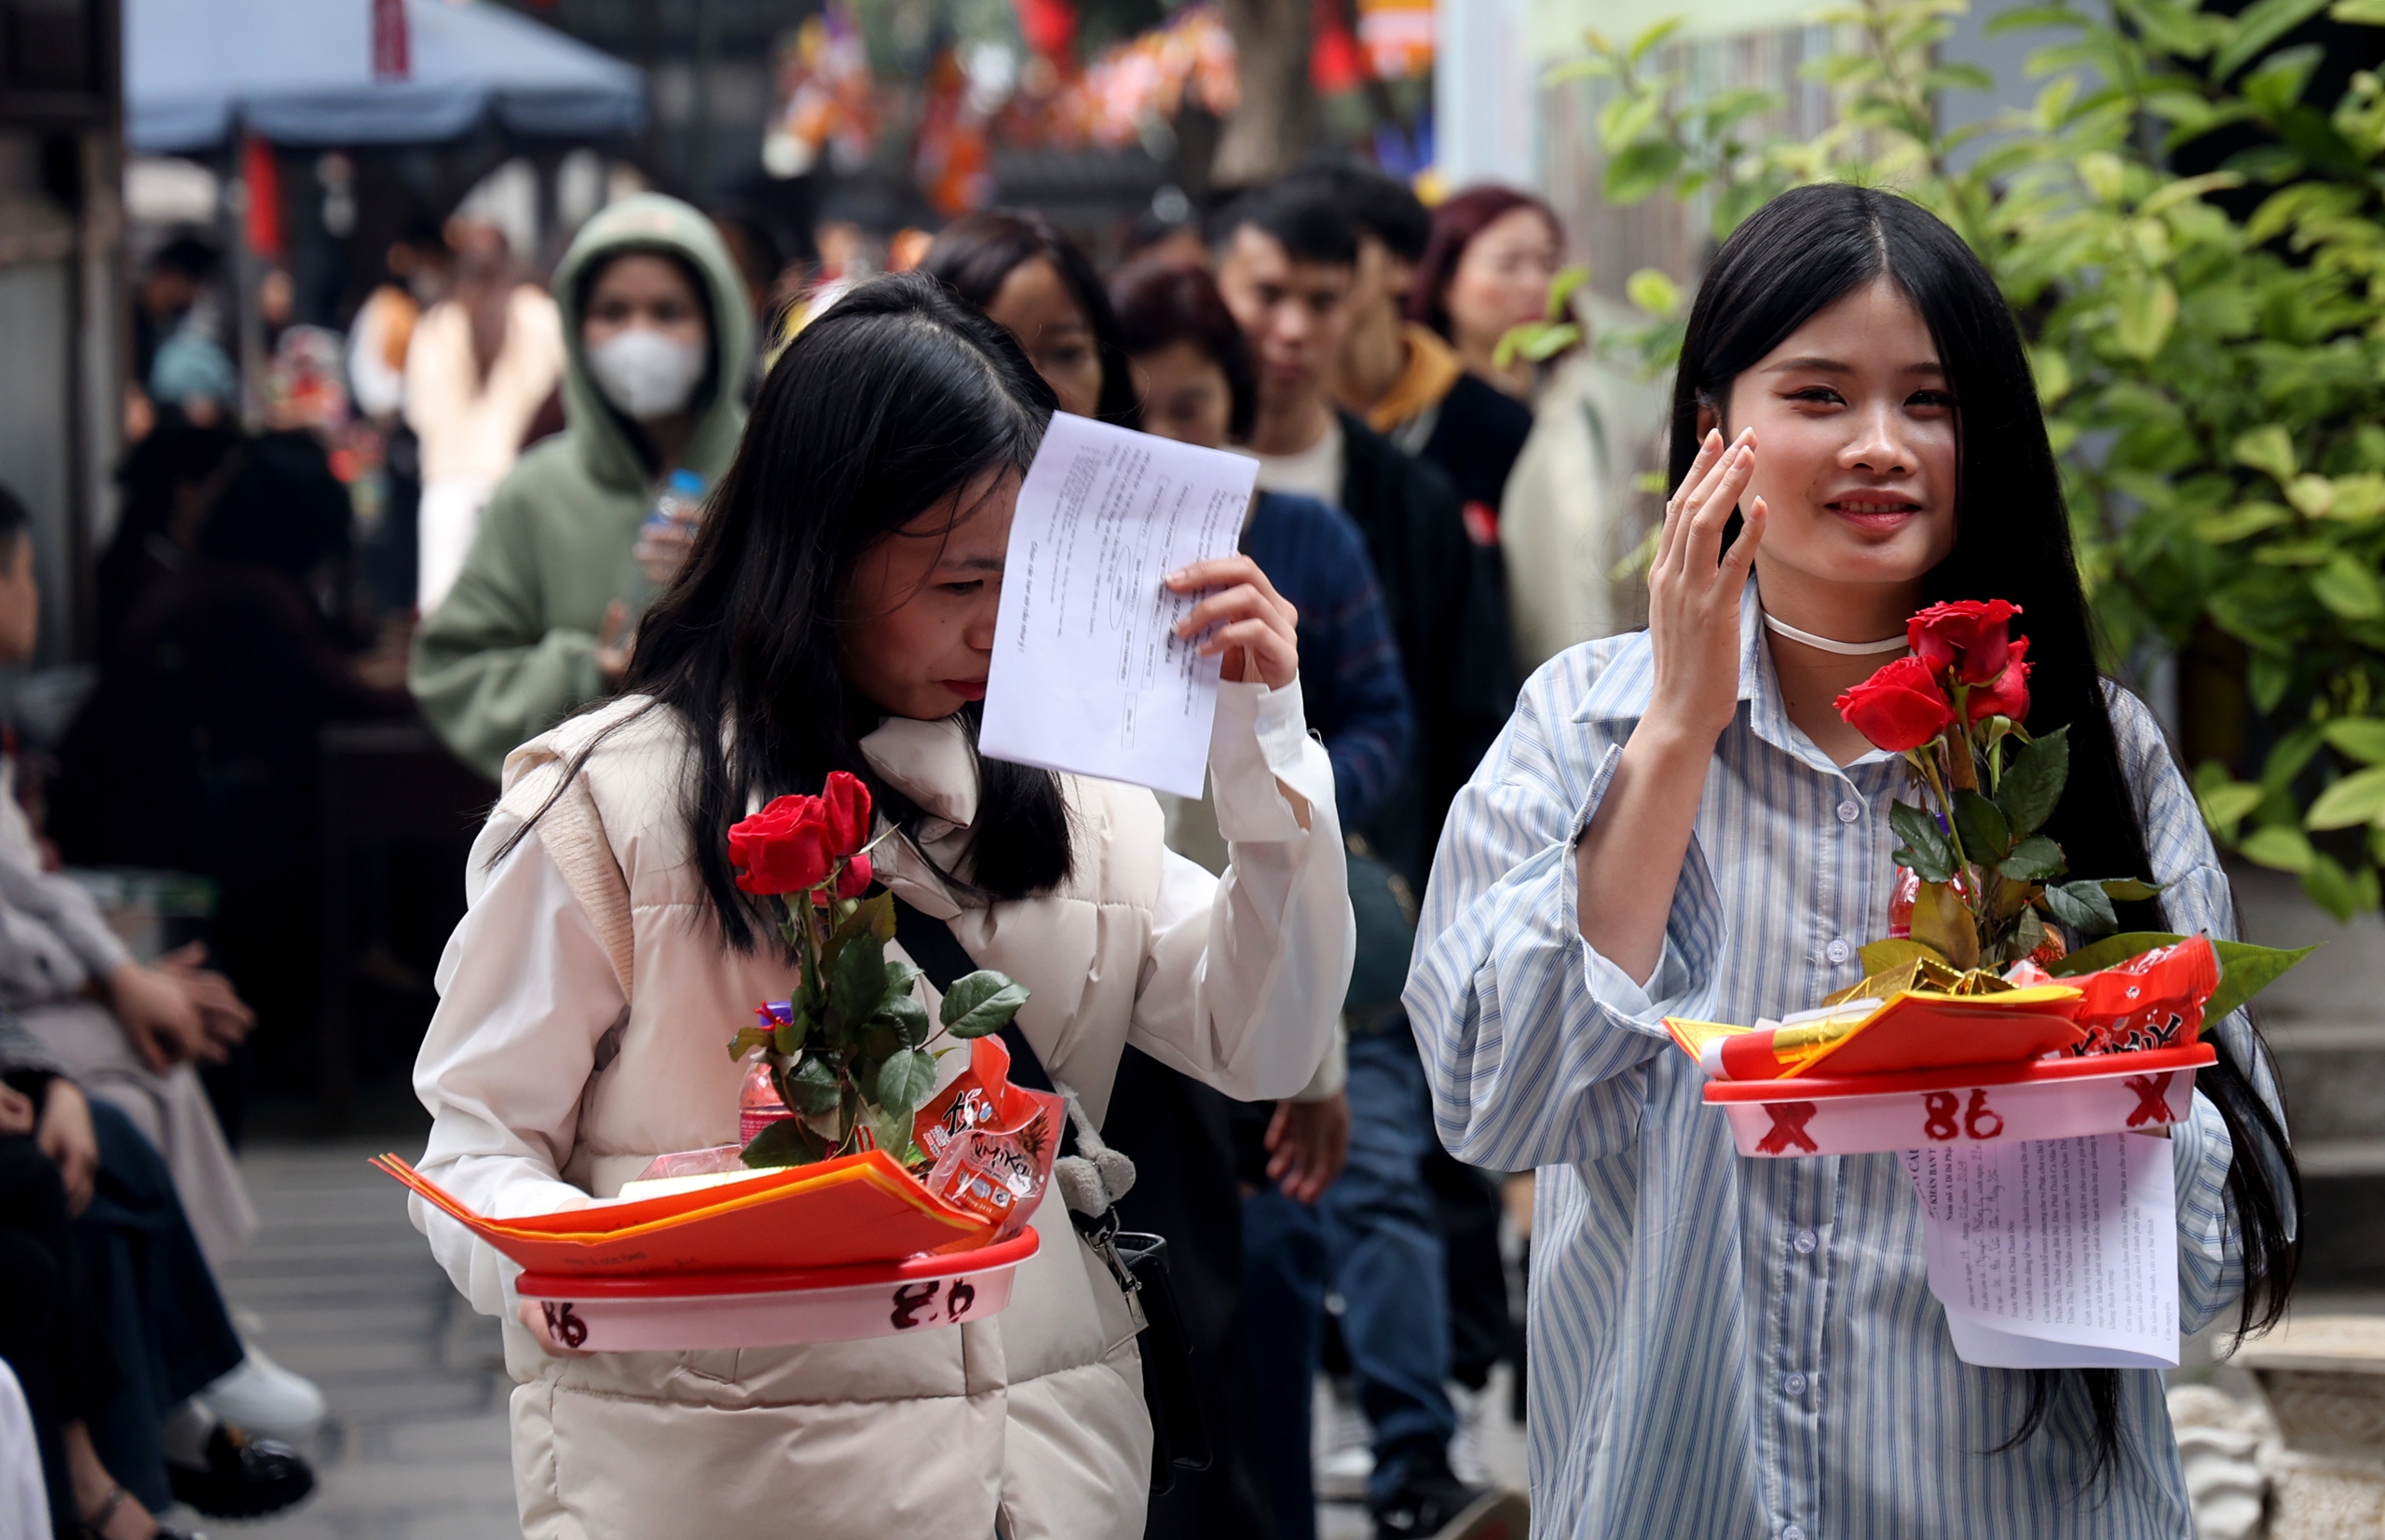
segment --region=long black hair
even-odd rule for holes
[[[921,268],[981,310],[991,305],[1008,275],[1023,264],[1039,258],[1050,264],[1091,328],[1103,374],[1097,412],[1099,420],[1139,430],[1140,414],[1116,316],[1098,273],[1081,247],[1043,216],[1017,211],[987,210],[958,219],[941,233],[922,259]]]
[[[2099,876],[2150,877],[2145,830],[2121,766],[2058,473],[2020,333],[1987,268],[1952,229],[1916,204],[1884,191],[1826,184],[1786,192],[1749,219],[1723,246],[1701,285],[1687,325],[1674,388],[1670,453],[1672,483],[1682,482],[1697,454],[1701,407],[1722,416],[1735,378],[1774,350],[1812,316],[1882,276],[1908,296],[1930,330],[1956,404],[1958,429],[1957,527],[1954,550],[1925,579],[1928,600],[2007,598],[2024,609],[2014,630],[2031,638],[2030,731],[2069,728],[2069,774],[2064,798],[2044,831],[2063,846],[2074,871]],[[2301,1259],[2288,1218],[2300,1210],[2300,1177],[2277,1113],[2252,1087],[2249,1065],[2215,1036],[2219,1059],[2197,1082],[2221,1114],[2235,1146],[2226,1189],[2243,1252],[2239,1336],[2265,1330],[2282,1318]],[[2092,1417],[2092,1480],[2109,1472],[2120,1458],[2118,1370],[2075,1370]],[[2049,1424],[2063,1376],[2032,1370],[2027,1411],[2004,1449],[2022,1443]],[[2163,929],[2159,900],[2119,906],[2123,930]],[[2251,1052],[2266,1055],[2256,1030]]]
[[[877,279],[848,293],[792,341],[762,384],[736,457],[709,501],[687,565],[642,622],[623,690],[648,696],[686,729],[691,763],[682,804],[699,873],[728,946],[747,951],[771,932],[765,904],[736,889],[724,831],[758,802],[787,792],[815,793],[836,769],[862,777],[885,815],[910,829],[926,815],[873,770],[858,745],[882,718],[846,685],[838,663],[838,633],[850,622],[849,580],[862,554],[920,516],[944,507],[957,525],[965,489],[989,471],[1026,471],[1056,402],[1009,334],[920,274]],[[992,898],[1013,898],[1056,886],[1071,869],[1068,819],[1057,777],[1042,770],[981,759],[979,805],[962,873],[965,888]],[[974,739],[974,708],[961,717]]]

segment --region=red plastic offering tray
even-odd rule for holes
[[[991,1316],[1008,1305],[1015,1271],[1039,1249],[1038,1233],[1030,1227],[1011,1240],[963,1251],[849,1267],[604,1278],[525,1272],[516,1282],[519,1296],[540,1302],[552,1335],[566,1345],[592,1351],[679,1350],[766,1346],[890,1336]]]
[[[2164,1127],[2187,1116],[2196,1070],[2215,1061],[2213,1045],[2201,1042],[2173,1048],[1898,1072],[1765,1080],[1709,1080],[1703,1099],[1724,1109],[1739,1154],[1757,1157],[1885,1152],[1943,1144],[2053,1139]]]

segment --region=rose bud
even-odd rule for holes
[[[872,865],[869,856],[857,854],[849,859],[837,883],[837,896],[841,899],[852,899],[860,897],[867,889],[872,879]]]
[[[2029,707],[2028,681],[2031,666],[2024,661],[2029,640],[2024,636],[2011,642],[2003,674],[1990,685],[1973,687],[1968,697],[1968,715],[1975,723],[2000,714],[2015,723],[2024,723]]]
[[[829,773],[821,797],[835,853],[849,856],[860,851],[868,839],[871,829],[871,797],[865,785],[855,775],[840,770]]]

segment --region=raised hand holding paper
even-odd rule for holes
[[[1169,592],[1163,579],[1179,567],[1233,554],[1251,497],[1257,462],[1067,415],[1056,415],[1020,491],[1011,532],[979,745],[988,757],[1136,784],[1191,797],[1202,793],[1221,660],[1199,655],[1197,638],[1178,638],[1173,630],[1200,596]]]

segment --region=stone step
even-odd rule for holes
[[[2263,1031],[2275,1065],[2290,1127],[2297,1146],[2345,1141],[2375,1141],[2385,1127],[2385,1022],[2287,1022],[2270,1025]]]

